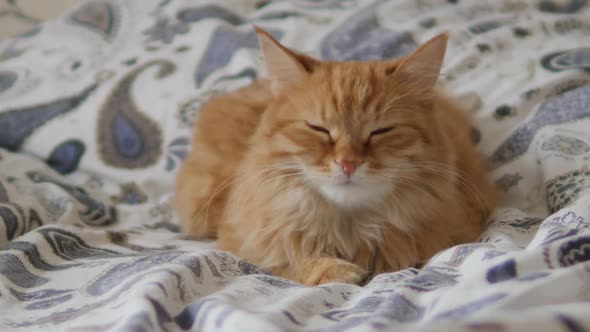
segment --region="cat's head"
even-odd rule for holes
[[[275,100],[265,116],[260,129],[272,165],[294,169],[300,183],[313,187],[328,200],[340,206],[354,208],[366,207],[382,201],[392,190],[396,182],[407,181],[416,162],[429,161],[439,135],[432,114],[433,90],[437,81],[446,48],[447,36],[442,34],[432,39],[406,57],[397,60],[364,62],[336,62],[320,61],[290,50],[282,45],[267,33],[257,28],[259,41]]]

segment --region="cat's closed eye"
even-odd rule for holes
[[[385,127],[372,131],[369,136],[366,142],[366,144],[370,144],[373,137],[380,135],[385,134],[392,131],[395,127],[396,126],[387,126],[389,127]]]
[[[384,134],[393,130],[394,128],[394,126],[388,126],[390,127],[386,127],[375,130],[370,133],[370,136],[374,136],[382,134]]]
[[[315,131],[323,133],[328,135],[331,140],[331,135],[329,129],[326,128],[321,126],[312,124],[306,121],[305,120],[305,124],[311,129]]]

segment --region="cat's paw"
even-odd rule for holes
[[[358,265],[338,258],[323,257],[315,261],[312,268],[308,273],[303,281],[304,284],[311,286],[319,285],[327,283],[340,283],[359,284],[367,277],[368,273],[365,269]]]

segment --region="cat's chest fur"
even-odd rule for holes
[[[387,215],[377,207],[360,210],[353,210],[330,203],[317,192],[312,189],[302,188],[291,188],[274,197],[269,205],[271,214],[275,216],[275,222],[279,223],[313,242],[318,253],[324,255],[332,255],[351,260],[358,254],[359,248],[377,248],[383,240],[383,233],[388,224]]]

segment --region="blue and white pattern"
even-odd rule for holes
[[[581,0],[460,0],[347,0],[245,1],[142,0],[88,0],[62,17],[0,44],[0,331],[371,331],[585,331],[590,329],[590,130],[590,1]],[[199,108],[210,96],[247,84],[261,74],[253,24],[264,27],[289,46],[321,58],[341,60],[372,59],[403,55],[440,31],[450,31],[451,38],[442,78],[449,89],[472,100],[478,147],[489,156],[493,180],[505,196],[478,243],[460,245],[439,253],[423,267],[379,275],[362,287],[335,283],[312,288],[269,275],[238,257],[215,249],[215,242],[195,241],[180,233],[178,221],[169,204],[176,170],[190,148],[190,126],[198,117]]]

